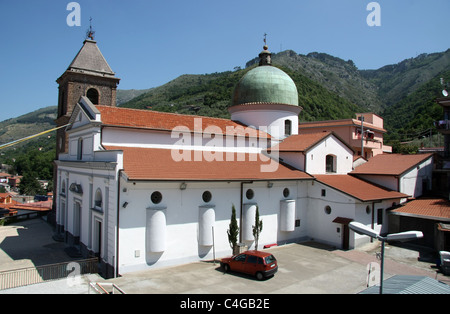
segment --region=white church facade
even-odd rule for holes
[[[78,248],[84,256],[97,254],[105,267],[105,276],[112,277],[129,272],[222,257],[232,253],[227,236],[233,205],[240,229],[239,242],[250,249],[256,248],[252,230],[257,208],[263,223],[258,250],[266,245],[291,243],[312,239],[344,249],[353,248],[370,240],[350,231],[347,224],[353,219],[379,230],[383,228],[387,210],[406,199],[408,195],[371,184],[352,175],[354,151],[332,132],[313,134],[298,134],[298,115],[301,109],[295,84],[287,74],[271,65],[267,46],[260,55],[260,65],[247,72],[236,87],[230,109],[231,119],[223,119],[122,108],[98,101],[103,89],[86,94],[88,90],[96,89],[96,75],[101,75],[102,69],[94,67],[105,63],[91,61],[104,58],[98,50],[83,48],[72,63],[79,64],[78,73],[88,69],[92,84],[85,84],[85,92],[65,115],[68,125],[62,138],[55,173],[56,184],[55,195],[57,229],[67,243]],[[94,41],[86,41],[84,45],[93,45]],[[89,60],[83,70],[83,60]]]

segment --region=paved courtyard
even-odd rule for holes
[[[273,277],[259,282],[252,277],[235,273],[224,273],[217,262],[205,261],[172,267],[129,273],[118,278],[105,280],[97,275],[84,276],[74,284],[66,279],[19,288],[0,291],[0,294],[9,293],[59,293],[78,294],[89,293],[89,282],[114,283],[128,294],[263,294],[354,294],[366,289],[367,273],[367,265],[371,262],[378,262],[375,252],[379,252],[379,243],[372,243],[358,250],[342,251],[313,241],[276,247],[268,249],[278,260],[279,270]],[[17,225],[0,227],[0,270],[40,264],[53,259],[57,262],[68,259],[63,250],[65,244],[54,241],[51,237],[53,229],[43,220],[31,220]],[[430,261],[424,261],[423,252],[388,245],[386,249],[385,270],[385,279],[395,275],[410,275],[427,276],[450,284],[450,278],[438,273]]]

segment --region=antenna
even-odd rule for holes
[[[94,40],[95,31],[93,31],[92,26],[92,17],[90,17],[90,26],[86,33],[86,39],[89,38],[92,40]]]

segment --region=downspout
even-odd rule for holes
[[[306,172],[307,170],[307,154],[304,152],[302,152],[302,153],[304,157],[304,167],[303,171]]]
[[[372,202],[372,211],[371,224],[371,228],[374,229],[374,218],[375,206],[375,202]],[[370,242],[373,243],[373,239],[374,238],[370,237]]]
[[[364,117],[365,116],[361,115],[361,155],[364,159],[365,158],[364,151],[364,132],[363,123]]]

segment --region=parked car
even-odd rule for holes
[[[253,250],[250,250],[234,256],[226,258],[221,259],[220,263],[225,272],[234,271],[249,274],[255,276],[259,281],[267,277],[274,275],[278,269],[277,260],[271,253]]]

